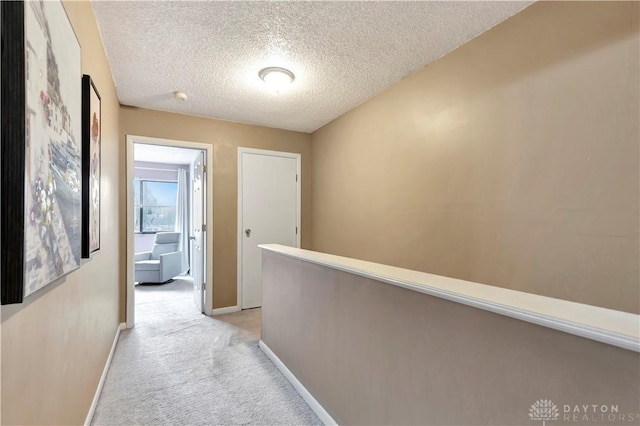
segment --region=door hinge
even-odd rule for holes
[[[202,283],[201,286],[201,290],[204,291],[206,290],[206,283]]]
[[[296,235],[298,234],[298,229],[297,225],[295,229]]]
[[[298,176],[296,173],[296,182],[298,182]]]
[[[207,230],[207,226],[208,225],[204,224],[202,226],[202,232],[206,232]]]
[[[207,173],[207,166],[205,165],[204,164],[202,168],[203,172],[203,173]]]

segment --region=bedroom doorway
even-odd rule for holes
[[[162,310],[173,309],[183,311],[187,314],[200,313],[210,315],[212,306],[211,259],[212,236],[205,226],[212,221],[212,198],[209,190],[212,186],[212,174],[206,167],[212,163],[212,146],[207,144],[127,135],[127,278],[126,319],[127,327],[131,328],[139,321],[146,323],[154,321],[154,316],[162,315]]]

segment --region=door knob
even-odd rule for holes
[[[250,237],[251,231],[251,229],[247,228],[246,230],[245,228],[245,233],[247,237]]]

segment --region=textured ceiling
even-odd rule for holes
[[[93,1],[92,3],[112,70],[121,104],[308,132],[313,131],[524,8],[533,2],[460,2],[338,2],[214,1],[210,2],[116,1]],[[278,94],[268,90],[258,76],[258,71],[268,65],[289,68],[297,77],[289,89]],[[190,98],[184,102],[173,100],[173,91],[185,91]]]

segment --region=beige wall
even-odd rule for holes
[[[109,66],[106,59],[90,4],[86,2],[65,2],[64,5],[82,47],[82,71],[91,75],[102,97],[102,161],[101,250],[90,260],[83,260],[80,269],[26,298],[23,304],[2,306],[2,401],[2,424],[82,424],[86,417],[118,326],[119,226],[119,136],[118,132],[119,106]]]
[[[237,293],[237,262],[237,147],[247,147],[298,153],[302,153],[302,205],[301,246],[308,249],[311,245],[311,136],[307,134],[244,124],[130,107],[121,107],[121,143],[124,143],[125,135],[130,135],[154,137],[212,144],[214,148],[213,181],[213,236],[214,240],[213,255],[213,294],[214,308],[218,308],[236,305]],[[123,188],[121,195],[121,217],[125,214],[126,193]],[[122,293],[125,289],[124,279]],[[121,227],[126,225],[123,220]]]
[[[639,309],[638,233],[639,211],[639,56],[638,3],[584,2],[546,2],[535,4],[312,134],[313,177],[312,181],[313,249],[408,268],[636,313]]]
[[[540,399],[550,399],[559,407],[561,417],[548,425],[637,424],[640,411],[640,354],[627,350],[341,271],[270,252],[263,251],[263,272],[262,339],[339,425],[534,425],[528,416],[530,406]],[[585,420],[579,414],[575,420],[564,418],[564,404],[572,406],[587,404],[614,404],[625,418],[601,421],[599,412]]]

